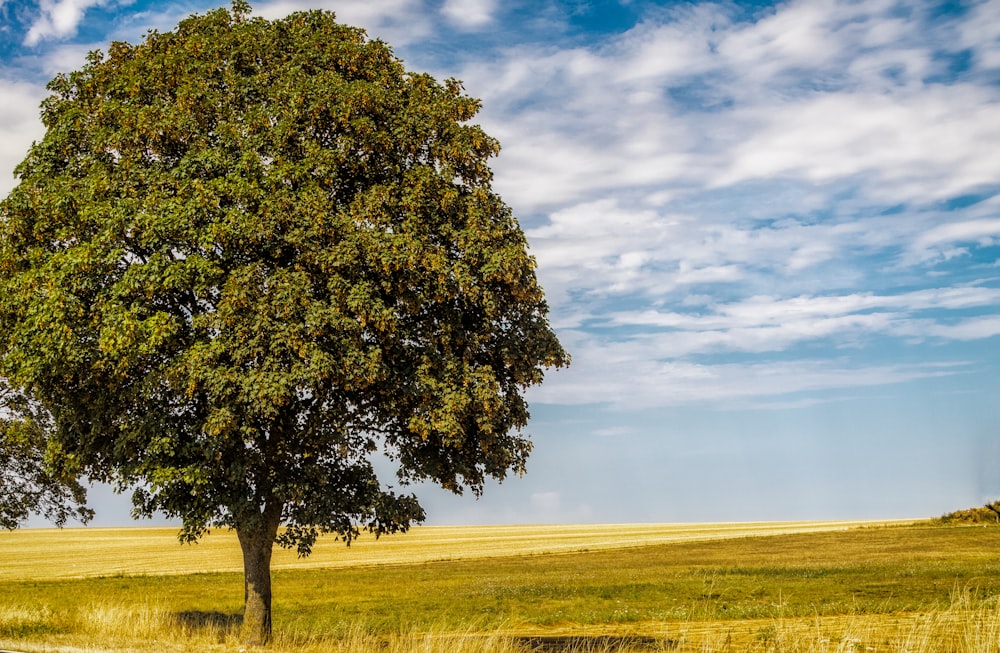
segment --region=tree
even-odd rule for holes
[[[988,503],[984,506],[986,509],[993,513],[994,520],[1000,522],[1000,501],[993,501],[995,502]]]
[[[492,189],[489,162],[499,144],[470,121],[480,107],[456,82],[408,72],[385,44],[335,22],[332,12],[311,11],[272,21],[250,18],[248,4],[238,0],[231,7],[189,17],[172,32],[150,32],[140,44],[112,43],[107,53],[92,52],[82,70],[54,78],[41,110],[46,133],[16,170],[20,182],[0,206],[0,372],[52,414],[49,450],[62,467],[132,492],[136,517],[160,511],[182,519],[181,540],[194,541],[212,527],[235,528],[245,562],[244,637],[249,642],[267,641],[271,628],[270,558],[273,542],[307,556],[319,533],[334,533],[349,543],[363,528],[378,535],[404,530],[425,517],[416,497],[381,483],[371,459],[380,450],[396,463],[399,484],[430,479],[451,491],[481,493],[485,480],[523,472],[530,447],[524,389],[541,382],[544,369],[569,361],[548,323],[547,308],[519,222]]]
[[[50,426],[50,418],[44,410],[10,388],[0,378],[0,527],[11,530],[15,529],[34,513],[40,514],[60,527],[73,518],[85,523],[92,518],[94,512],[85,506],[86,491],[73,474],[50,468],[46,460],[46,436]]]

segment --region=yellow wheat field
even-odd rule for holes
[[[382,538],[377,543],[372,536],[362,536],[348,548],[330,536],[320,539],[309,558],[299,560],[294,551],[276,549],[272,569],[327,568],[366,565],[404,564],[421,562],[608,549],[687,541],[698,541],[791,533],[819,532],[904,523],[911,520],[887,521],[828,521],[680,524],[465,526],[426,526],[413,529],[409,533]],[[178,543],[176,527],[86,528],[28,529],[0,533],[0,580],[39,580],[101,576],[242,571],[242,560],[235,533],[218,529],[192,546]]]

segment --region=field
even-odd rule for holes
[[[529,651],[961,651],[1000,652],[1000,527],[917,524],[816,522],[765,524],[470,527],[426,527],[379,541],[361,539],[349,549],[331,540],[322,541],[311,558],[300,561],[287,551],[276,554],[274,566],[275,651],[464,651],[480,653],[523,653]],[[3,532],[0,540],[0,648],[28,651],[148,651],[161,650],[240,651],[236,633],[242,599],[241,563],[234,535],[219,531],[195,546],[178,545],[175,529],[70,529]]]

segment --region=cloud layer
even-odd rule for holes
[[[392,43],[409,64],[463,79],[471,93],[483,99],[482,123],[506,148],[495,164],[497,189],[523,219],[557,326],[575,356],[572,370],[552,376],[535,398],[542,401],[654,406],[731,400],[802,401],[805,395],[965,373],[971,362],[948,344],[983,342],[995,347],[1000,323],[1000,1],[984,0],[945,11],[929,2],[907,7],[888,1],[801,0],[751,10],[734,3],[632,4],[636,24],[597,40],[579,38],[587,8],[540,2],[529,12],[516,3],[478,2],[276,0],[255,4],[256,13],[269,19],[299,10],[324,8]],[[113,0],[42,0],[27,13],[25,45],[58,44],[0,67],[0,90],[10,101],[0,108],[0,170],[12,170],[30,142],[41,135],[36,108],[45,91],[21,74],[32,67],[46,75],[78,65],[91,45],[72,38],[83,20]],[[141,4],[103,30],[108,37],[137,40],[146,27],[168,29],[193,8]],[[902,362],[884,354],[889,349],[906,351]],[[0,192],[14,182],[0,177]]]
[[[940,349],[950,341],[988,341],[1000,334],[1000,197],[1000,86],[1000,2],[978,2],[957,13],[941,13],[930,5],[902,8],[891,2],[791,2],[751,15],[731,5],[704,3],[648,11],[642,23],[598,46],[514,48],[497,59],[468,64],[463,73],[474,93],[485,96],[487,126],[507,144],[496,170],[501,193],[521,211],[559,327],[571,335],[576,365],[538,394],[541,400],[657,405],[834,391],[953,374],[968,364],[960,355],[939,368]],[[889,341],[918,360],[928,347],[933,365],[874,364]]]

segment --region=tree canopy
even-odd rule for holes
[[[397,484],[429,479],[454,492],[482,492],[485,480],[523,472],[530,447],[524,390],[569,359],[548,324],[547,309],[523,232],[509,207],[492,190],[488,159],[499,152],[499,143],[470,121],[481,106],[458,82],[407,71],[387,45],[321,11],[301,12],[273,21],[250,17],[247,3],[236,1],[231,8],[190,16],[170,32],[151,32],[138,44],[113,42],[106,53],[92,52],[82,69],[53,78],[41,110],[46,133],[16,170],[20,182],[0,205],[0,375],[51,414],[47,447],[61,469],[132,490],[136,516],[161,512],[183,520],[181,539],[194,540],[211,527],[234,527],[243,547],[247,580],[246,630],[250,640],[267,639],[270,629],[269,558],[273,542],[308,554],[319,533],[335,533],[349,542],[362,528],[380,534],[404,530],[425,516],[415,496],[398,492],[377,475],[372,457],[380,451],[398,464]]]

